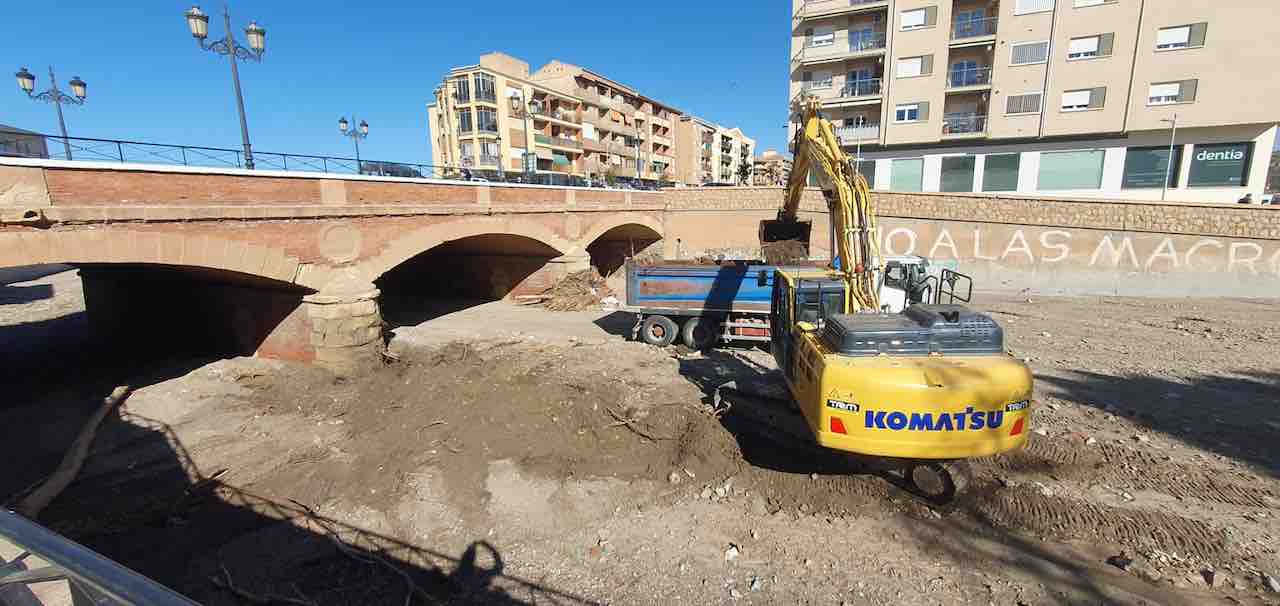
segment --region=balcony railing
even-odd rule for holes
[[[478,125],[477,131],[482,132],[486,132],[497,133],[499,130],[496,121],[489,123],[482,123]]]
[[[985,133],[987,129],[987,116],[982,114],[974,113],[957,113],[955,114],[945,114],[943,120],[943,135],[956,135],[979,134]]]
[[[540,109],[532,112],[535,116],[541,116],[575,124],[581,123],[577,120],[576,112],[557,109],[552,110]]]
[[[578,149],[582,149],[582,143],[572,139],[560,137],[554,137],[541,134],[535,134],[535,142],[546,145],[553,145]]]
[[[492,90],[477,90],[475,97],[477,101],[482,101],[492,103],[497,103],[497,98],[496,91]]]
[[[494,166],[498,165],[500,160],[499,156],[494,155],[480,154],[479,164],[483,166]]]
[[[955,40],[995,35],[997,28],[997,17],[985,17],[987,18],[957,20],[953,22],[951,32],[951,39]]]
[[[793,15],[793,21],[798,21],[807,18],[826,14],[837,13],[843,10],[869,4],[884,2],[884,0],[806,0]]]
[[[839,96],[843,98],[848,97],[858,97],[879,95],[881,92],[881,79],[877,78],[863,79],[849,81],[841,88]]]
[[[835,129],[835,133],[839,141],[842,145],[850,145],[855,144],[860,141],[875,140],[879,138],[880,128],[878,124],[871,124],[859,126],[849,126],[839,127]]]
[[[947,84],[948,88],[956,88],[972,86],[988,85],[991,81],[992,67],[979,67],[977,68],[953,69],[948,73]]]
[[[813,45],[811,40],[806,40],[805,46],[792,57],[793,66],[801,63],[835,59],[859,53],[884,49],[886,45],[886,34],[882,32],[853,32],[845,40],[836,40],[833,44]]]
[[[848,44],[849,52],[857,52],[881,49],[885,48],[887,39],[885,32],[870,32],[865,31],[854,31],[849,33]]]

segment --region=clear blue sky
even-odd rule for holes
[[[351,142],[337,134],[336,119],[353,111],[372,125],[369,138],[361,144],[364,158],[425,163],[430,161],[425,104],[449,67],[475,63],[480,54],[498,49],[526,60],[534,69],[553,57],[591,68],[682,110],[728,126],[739,126],[764,147],[785,148],[790,3],[782,0],[603,2],[347,2],[324,0],[301,2],[232,0],[232,25],[243,44],[243,28],[252,17],[267,30],[267,52],[263,63],[240,66],[251,137],[255,150],[322,155],[351,155]],[[7,0],[1,12],[11,34],[0,39],[5,84],[0,85],[0,123],[47,133],[58,132],[53,107],[25,99],[11,75],[24,65],[38,76],[37,91],[48,88],[47,64],[54,64],[61,87],[76,74],[89,84],[89,103],[65,110],[71,136],[236,148],[240,140],[227,59],[197,49],[182,16],[190,3],[160,0],[29,1]],[[222,36],[221,4],[203,2],[201,8],[211,14],[210,37]]]

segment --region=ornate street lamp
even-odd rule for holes
[[[254,164],[248,132],[240,81],[238,74],[237,60],[260,62],[265,51],[265,37],[266,31],[251,20],[244,32],[249,43],[249,48],[240,45],[233,36],[228,8],[224,6],[224,23],[225,37],[207,44],[209,16],[195,5],[184,14],[190,31],[201,49],[223,55],[229,58],[240,123],[246,168],[253,169]]]
[[[350,124],[345,117],[340,117],[338,124],[341,135],[352,138],[355,147],[355,151],[357,163],[357,171],[359,175],[363,173],[360,157],[359,142],[362,139],[367,138],[369,129],[368,122],[361,120],[356,129],[350,129]],[[354,112],[351,119],[355,120]]]
[[[87,84],[77,76],[68,82],[72,90],[72,95],[68,95],[57,87],[55,74],[50,65],[49,72],[51,84],[49,89],[37,94],[33,93],[35,86],[36,78],[24,66],[14,75],[21,90],[34,100],[51,103],[55,105],[64,146],[65,158],[71,161],[72,155],[66,125],[62,110],[62,104],[81,105],[85,104]]]

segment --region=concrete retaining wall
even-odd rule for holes
[[[1280,297],[1280,207],[1146,202],[1012,198],[977,195],[875,192],[874,197],[881,219],[879,235],[885,254],[920,254],[974,276],[977,288],[1062,294],[1108,294],[1142,296],[1209,296]],[[783,195],[780,188],[710,188],[667,191],[667,238],[663,251],[670,257],[691,258],[700,254],[756,257],[758,221],[773,217]],[[819,191],[806,192],[802,214],[814,222],[814,256],[828,256],[826,208]]]

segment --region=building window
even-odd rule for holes
[[[1038,64],[1047,62],[1049,44],[1046,40],[1041,42],[1021,43],[1011,45],[1011,65],[1019,65]]]
[[[1156,49],[1169,49],[1186,48],[1190,46],[1191,26],[1181,26],[1158,29],[1156,44]]]
[[[1019,95],[1012,95],[1007,97],[1006,114],[1032,114],[1041,112],[1041,106],[1042,94],[1038,92]]]
[[[813,29],[806,30],[809,47],[822,47],[834,45],[834,26],[824,26]]]
[[[1168,188],[1177,187],[1179,169],[1181,165],[1181,154],[1182,146],[1174,146],[1173,165],[1171,171],[1168,163],[1169,147],[1127,148],[1121,188],[1127,189],[1160,188],[1168,175]]]
[[[926,27],[927,17],[927,10],[923,8],[911,10],[902,11],[900,16],[901,30],[905,31],[915,29]]]
[[[855,160],[854,162],[855,174],[860,174],[866,179],[869,187],[874,188],[875,172],[875,160]]]
[[[897,59],[897,77],[901,78],[912,77],[931,74],[932,70],[932,54],[927,56],[905,57]]]
[[[1105,101],[1105,87],[1097,87],[1099,88],[1068,91],[1064,92],[1062,96],[1061,109],[1065,112],[1102,108]]]
[[[1102,5],[1102,4],[1114,2],[1116,0],[1074,0],[1073,4],[1074,8],[1081,8]]]
[[[1178,103],[1181,97],[1182,82],[1172,82],[1168,83],[1158,83],[1150,85],[1149,90],[1148,105],[1158,105]]]
[[[477,108],[476,114],[477,120],[477,125],[480,131],[491,132],[498,132],[497,113],[495,110],[486,108]]]
[[[1071,39],[1069,43],[1068,52],[1068,60],[1093,58],[1099,56],[1099,49],[1100,35],[1091,36]]]
[[[476,99],[481,101],[496,102],[496,83],[495,79],[492,75],[481,73],[474,74]]]
[[[1099,189],[1101,184],[1104,156],[1104,151],[1100,150],[1085,151],[1045,152],[1041,154],[1038,188],[1041,191],[1091,189]]]
[[[463,133],[468,133],[473,131],[472,113],[470,109],[463,109],[458,112],[459,127],[458,130]]]
[[[1054,7],[1055,0],[1016,0],[1014,11],[1014,15],[1020,15],[1041,12],[1051,11]]]
[[[911,104],[900,104],[895,107],[895,122],[915,122],[920,120],[920,103],[913,103]]]
[[[1017,189],[1021,154],[1017,153],[999,154],[985,156],[984,163],[984,173],[982,187],[982,192],[1017,191]]]
[[[973,192],[975,165],[975,156],[953,156],[942,158],[941,167],[941,192]]]
[[[460,142],[460,155],[464,165],[469,165],[474,157],[474,148],[475,150],[474,142],[468,141]]]
[[[453,79],[454,85],[455,102],[460,103],[467,103],[471,101],[469,81],[466,75]]]
[[[1194,146],[1191,161],[1188,185],[1192,187],[1205,186],[1217,186],[1242,187],[1248,185],[1248,173],[1252,152],[1252,143],[1199,144]]]
[[[922,192],[923,166],[923,158],[914,159],[894,159],[891,163],[890,189],[894,191],[911,192]]]

